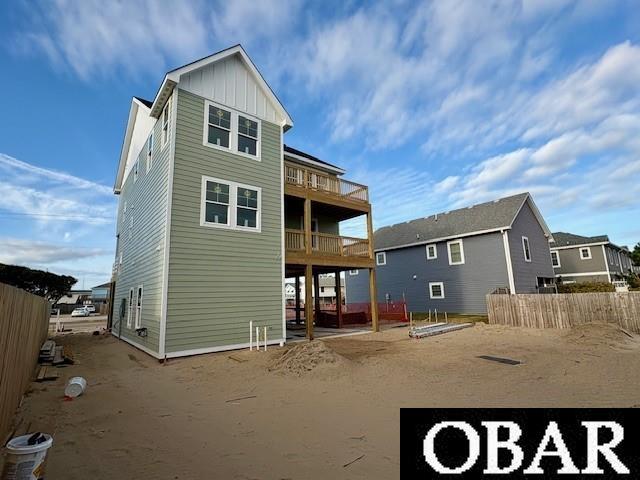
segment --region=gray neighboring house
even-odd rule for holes
[[[564,232],[553,233],[554,241],[550,244],[553,267],[556,277],[561,277],[564,283],[583,282],[608,282],[623,280],[623,276],[632,272],[639,273],[640,267],[634,266],[627,247],[614,245],[606,235],[588,237]]]
[[[493,201],[442,213],[379,229],[374,234],[378,296],[379,301],[405,299],[409,310],[421,312],[436,309],[453,313],[474,314],[486,313],[486,295],[499,289],[515,293],[537,293],[541,287],[553,284],[554,276],[549,247],[551,233],[529,192]],[[367,293],[366,277],[353,270],[346,274],[346,294],[348,303],[365,301]]]

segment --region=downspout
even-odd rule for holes
[[[505,255],[509,285],[510,293],[515,295],[516,291],[514,277],[509,245],[508,232],[505,230],[501,230]]]

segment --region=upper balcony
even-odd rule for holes
[[[365,212],[370,211],[368,187],[354,182],[348,181],[338,177],[313,170],[285,161],[284,171],[285,183],[285,194],[303,198],[309,198],[315,201],[341,206]]]

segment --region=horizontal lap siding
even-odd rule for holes
[[[520,211],[508,233],[515,287],[517,293],[537,293],[537,277],[553,278],[555,274],[552,264],[549,243],[544,231],[528,204],[526,202]],[[531,255],[531,262],[525,261],[522,237],[528,237]]]
[[[386,265],[376,266],[378,301],[385,302],[387,293],[392,301],[400,300],[405,297],[409,310],[419,312],[433,310],[470,314],[486,313],[485,296],[498,288],[508,286],[508,281],[502,236],[498,233],[463,238],[465,265],[449,265],[447,246],[447,242],[437,243],[437,258],[432,260],[426,259],[426,249],[424,245],[386,251]],[[360,270],[358,275],[346,274],[346,296],[349,303],[367,302],[369,297],[368,270]],[[445,295],[444,299],[431,299],[428,288],[429,282],[443,282]]]
[[[268,327],[270,339],[282,339],[282,252],[281,207],[282,203],[281,182],[281,129],[276,125],[263,121],[261,127],[261,162],[203,146],[204,99],[179,89],[178,103],[171,228],[166,349],[168,353],[195,349],[214,348],[247,343],[249,322]],[[203,175],[254,186],[262,188],[261,233],[229,230],[200,226],[201,182]]]
[[[129,288],[134,288],[134,310],[136,288],[143,284],[142,320],[140,325],[147,329],[147,337],[139,337],[135,331],[135,309],[131,317],[131,329],[127,328],[126,315],[122,321],[122,336],[155,352],[159,352],[159,339],[162,297],[162,289],[166,225],[168,202],[168,176],[171,145],[170,141],[163,146],[161,136],[161,122],[157,121],[154,127],[153,167],[147,173],[146,162],[146,141],[138,155],[139,169],[137,181],[133,181],[133,168],[129,173],[120,195],[117,230],[120,235],[119,246],[123,254],[123,262],[120,272],[117,276],[114,298],[114,332],[118,333],[120,304],[123,298],[128,303]],[[123,208],[125,200],[127,204],[127,211],[124,215]],[[129,223],[133,216],[133,228]]]

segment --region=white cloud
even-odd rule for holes
[[[12,214],[18,216],[22,215],[40,223],[55,223],[61,225],[67,222],[78,224],[107,224],[112,222],[115,215],[115,200],[111,188],[64,172],[35,166],[14,158],[0,152],[0,210],[4,211],[4,216]]]
[[[86,248],[74,246],[54,244],[42,241],[33,241],[15,238],[0,238],[0,263],[13,264],[45,265],[73,260],[78,260],[87,258],[91,258],[104,255],[108,253],[104,249],[94,248]]]

